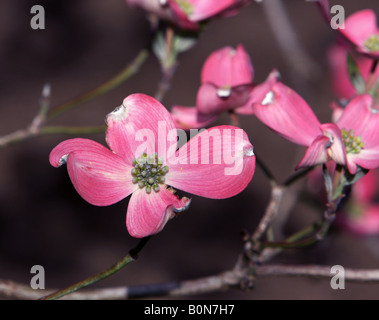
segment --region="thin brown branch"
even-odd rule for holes
[[[11,281],[7,280],[0,280],[0,296],[10,299],[31,300],[36,300],[40,298],[45,295],[50,294],[56,291],[55,289],[43,290],[34,290],[29,286]],[[91,290],[71,293],[69,296],[62,297],[61,299],[79,300],[96,300],[119,299],[125,299],[127,296],[127,288],[123,287],[119,288],[115,287],[113,288],[95,289]]]
[[[267,228],[272,221],[277,215],[279,210],[279,208],[285,189],[285,187],[277,185],[276,185],[272,187],[271,192],[271,196],[270,201],[263,216],[252,237],[252,241],[254,242],[259,240],[267,229]]]
[[[331,272],[331,267],[327,266],[313,265],[306,265],[302,266],[292,265],[268,265],[264,266],[256,267],[256,275],[259,279],[261,277],[274,276],[301,276],[323,278],[330,278],[334,276]],[[345,281],[360,282],[379,282],[379,269],[356,269],[344,268],[345,274],[344,272]]]
[[[244,269],[234,269],[229,271],[224,272],[217,275],[179,282],[163,283],[125,287],[118,287],[87,290],[82,290],[78,292],[74,292],[66,296],[61,299],[78,300],[86,300],[127,299],[153,297],[163,296],[168,297],[180,297],[222,291],[234,286],[238,286],[247,273]],[[0,296],[13,299],[22,299],[27,300],[34,299],[38,299],[47,294],[55,292],[55,290],[34,290],[29,286],[6,280],[0,280]]]
[[[68,101],[49,110],[50,87],[47,85],[43,88],[39,112],[28,126],[26,129],[19,129],[13,132],[0,137],[0,149],[14,143],[20,142],[43,133],[43,127],[47,121],[59,115],[99,96],[108,92],[123,83],[138,72],[143,63],[147,60],[148,54],[147,50],[141,50],[135,59],[122,70],[122,71],[106,82],[95,88],[83,94]],[[51,133],[54,130],[53,127],[49,127]]]
[[[9,134],[0,137],[0,148],[7,146],[7,145],[21,141],[25,139],[39,134],[41,128],[45,122],[47,118],[47,113],[49,108],[50,102],[51,89],[49,84],[45,84],[42,90],[40,101],[40,108],[38,114],[34,117],[32,121],[27,128],[17,130]]]
[[[25,140],[25,139],[33,136],[38,134],[38,131],[36,134],[36,131],[31,129],[31,126],[27,127],[29,128],[24,129],[20,129],[13,132],[4,136],[0,137],[0,148],[2,148],[9,145],[13,143],[16,143]]]
[[[331,271],[331,266],[311,265],[264,265],[253,268],[241,269],[237,268],[215,275],[192,280],[125,287],[102,288],[91,290],[83,290],[79,292],[75,292],[63,298],[73,300],[88,300],[125,299],[157,297],[185,297],[223,291],[233,287],[240,287],[243,282],[252,276],[252,270],[256,281],[265,277],[286,277],[290,276],[320,278],[321,279],[330,279],[335,275]],[[0,296],[12,299],[38,299],[42,295],[53,291],[55,290],[44,290],[42,294],[40,290],[33,290],[29,286],[6,280],[0,280]],[[344,273],[345,281],[352,282],[379,282],[379,269],[357,269],[345,268]]]

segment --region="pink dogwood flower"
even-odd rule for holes
[[[379,58],[379,30],[377,24],[377,20],[376,15],[374,11],[370,9],[367,9],[356,12],[348,17],[345,22],[345,29],[340,28],[338,29],[340,33],[353,47],[356,51],[364,55],[377,59]]]
[[[232,110],[240,114],[252,114],[252,110],[250,106],[245,104],[249,101],[249,94],[253,87],[254,70],[249,56],[241,44],[235,49],[229,46],[214,51],[206,60],[203,66],[201,74],[201,85],[197,94],[196,107],[173,106],[171,112],[177,127],[182,129],[201,128],[208,125],[217,119],[220,114],[226,111]]]
[[[248,4],[251,0],[126,0],[127,3],[132,6],[137,6],[156,15],[163,20],[167,20],[175,24],[184,29],[189,29],[196,30],[200,28],[199,23],[214,17],[221,16],[225,17],[237,14],[240,8]]]
[[[133,237],[143,237],[160,232],[168,221],[189,206],[190,201],[187,197],[177,198],[173,187],[193,194],[209,198],[220,199],[231,197],[241,192],[248,184],[252,178],[255,170],[255,158],[252,146],[245,132],[241,129],[231,126],[214,127],[198,134],[177,150],[177,133],[174,122],[165,107],[155,99],[143,94],[132,94],[125,98],[122,105],[106,116],[107,127],[106,140],[110,149],[92,140],[79,138],[66,140],[57,145],[50,153],[50,163],[56,168],[66,163],[70,178],[77,192],[89,203],[99,206],[109,206],[131,195],[126,216],[126,225],[129,232]],[[213,145],[208,141],[212,137]]]
[[[377,110],[372,108],[373,100],[371,96],[366,94],[357,96],[349,102],[336,123],[329,123],[321,124],[307,103],[294,91],[280,82],[272,79],[254,89],[254,99],[256,100],[258,91],[262,99],[258,102],[253,103],[253,109],[255,116],[267,126],[286,139],[296,144],[308,147],[304,156],[296,168],[308,167],[324,163],[332,159],[338,164],[346,166],[351,174],[355,174],[358,166],[367,169],[374,169],[379,167],[379,114]]]
[[[367,94],[363,95],[360,95],[351,100],[336,123],[341,131],[344,148],[344,152],[346,153],[346,164],[350,173],[355,174],[357,170],[357,166],[367,169],[374,169],[379,167],[379,111],[373,108],[373,98]]]
[[[379,59],[379,29],[377,25],[377,18],[375,12],[370,9],[364,9],[354,13],[348,17],[343,25],[334,27],[338,33],[340,42],[352,48],[357,52],[373,59]],[[323,16],[329,25],[332,20],[332,16],[330,10],[329,0],[309,0],[316,2],[320,9]]]

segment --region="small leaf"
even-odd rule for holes
[[[177,34],[175,35],[174,46],[176,52],[183,52],[188,50],[192,48],[196,43],[198,39],[198,33],[180,33],[182,34]]]
[[[347,65],[348,73],[350,80],[357,92],[357,93],[362,94],[364,93],[366,88],[366,84],[364,80],[357,64],[351,54],[347,54]]]
[[[198,33],[192,32],[184,32],[176,33],[176,31],[172,31],[171,35],[172,37],[166,38],[167,34],[165,31],[161,30],[157,32],[155,37],[153,41],[152,48],[154,53],[158,59],[161,65],[164,69],[168,70],[174,67],[177,63],[177,57],[179,53],[186,51],[190,49],[197,43]],[[168,39],[172,39],[171,41]]]
[[[166,43],[164,35],[162,31],[158,31],[160,32],[157,32],[155,37],[154,38],[152,46],[153,51],[156,56],[160,62],[164,61],[166,58]]]
[[[356,174],[352,175],[347,170],[344,175],[344,185],[346,186],[351,185],[355,183],[369,172],[369,171],[370,170],[359,167],[358,168]]]
[[[340,172],[341,174],[339,181],[334,187],[333,197],[332,198],[333,200],[339,198],[340,196],[344,196],[345,193],[347,189],[346,188],[354,184],[355,183],[365,175],[367,174],[369,170],[359,167],[358,166],[356,174],[352,174],[347,170],[343,170],[343,172]]]

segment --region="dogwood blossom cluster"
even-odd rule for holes
[[[263,83],[256,85],[252,83],[252,67],[243,48],[238,46],[239,55],[230,48],[223,48],[212,53],[204,65],[202,79],[215,79],[216,84],[203,80],[198,94],[196,107],[188,108],[174,106],[172,110],[177,126],[187,128],[200,126],[215,118],[219,114],[227,110],[232,110],[246,114],[252,114],[282,137],[296,144],[307,147],[306,153],[296,168],[315,166],[332,160],[341,165],[346,166],[351,174],[355,174],[358,166],[367,169],[373,169],[379,167],[379,112],[374,108],[372,95],[366,94],[357,95],[349,101],[344,109],[340,109],[339,117],[335,122],[321,123],[305,100],[297,93],[279,80],[279,72],[274,69]],[[243,90],[235,90],[242,86]],[[225,97],[220,97],[225,91]]]

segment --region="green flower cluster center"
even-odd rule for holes
[[[371,35],[365,42],[364,45],[368,50],[372,52],[377,51],[379,51],[379,34],[375,35]]]
[[[187,0],[175,0],[175,1],[187,16],[191,15],[192,14],[194,10],[193,9],[193,5]]]
[[[139,188],[145,188],[146,192],[150,194],[153,189],[157,193],[160,189],[159,184],[165,184],[165,175],[168,173],[169,169],[167,165],[163,165],[164,161],[161,157],[157,157],[157,154],[149,155],[144,153],[138,158],[134,158],[133,163],[134,167],[132,168],[131,173],[133,177],[132,181],[134,184],[138,184]]]
[[[354,135],[354,130],[350,129],[351,130],[342,129],[341,131],[342,135],[342,139],[347,153],[358,154],[364,146],[361,136],[357,135],[358,136]]]

